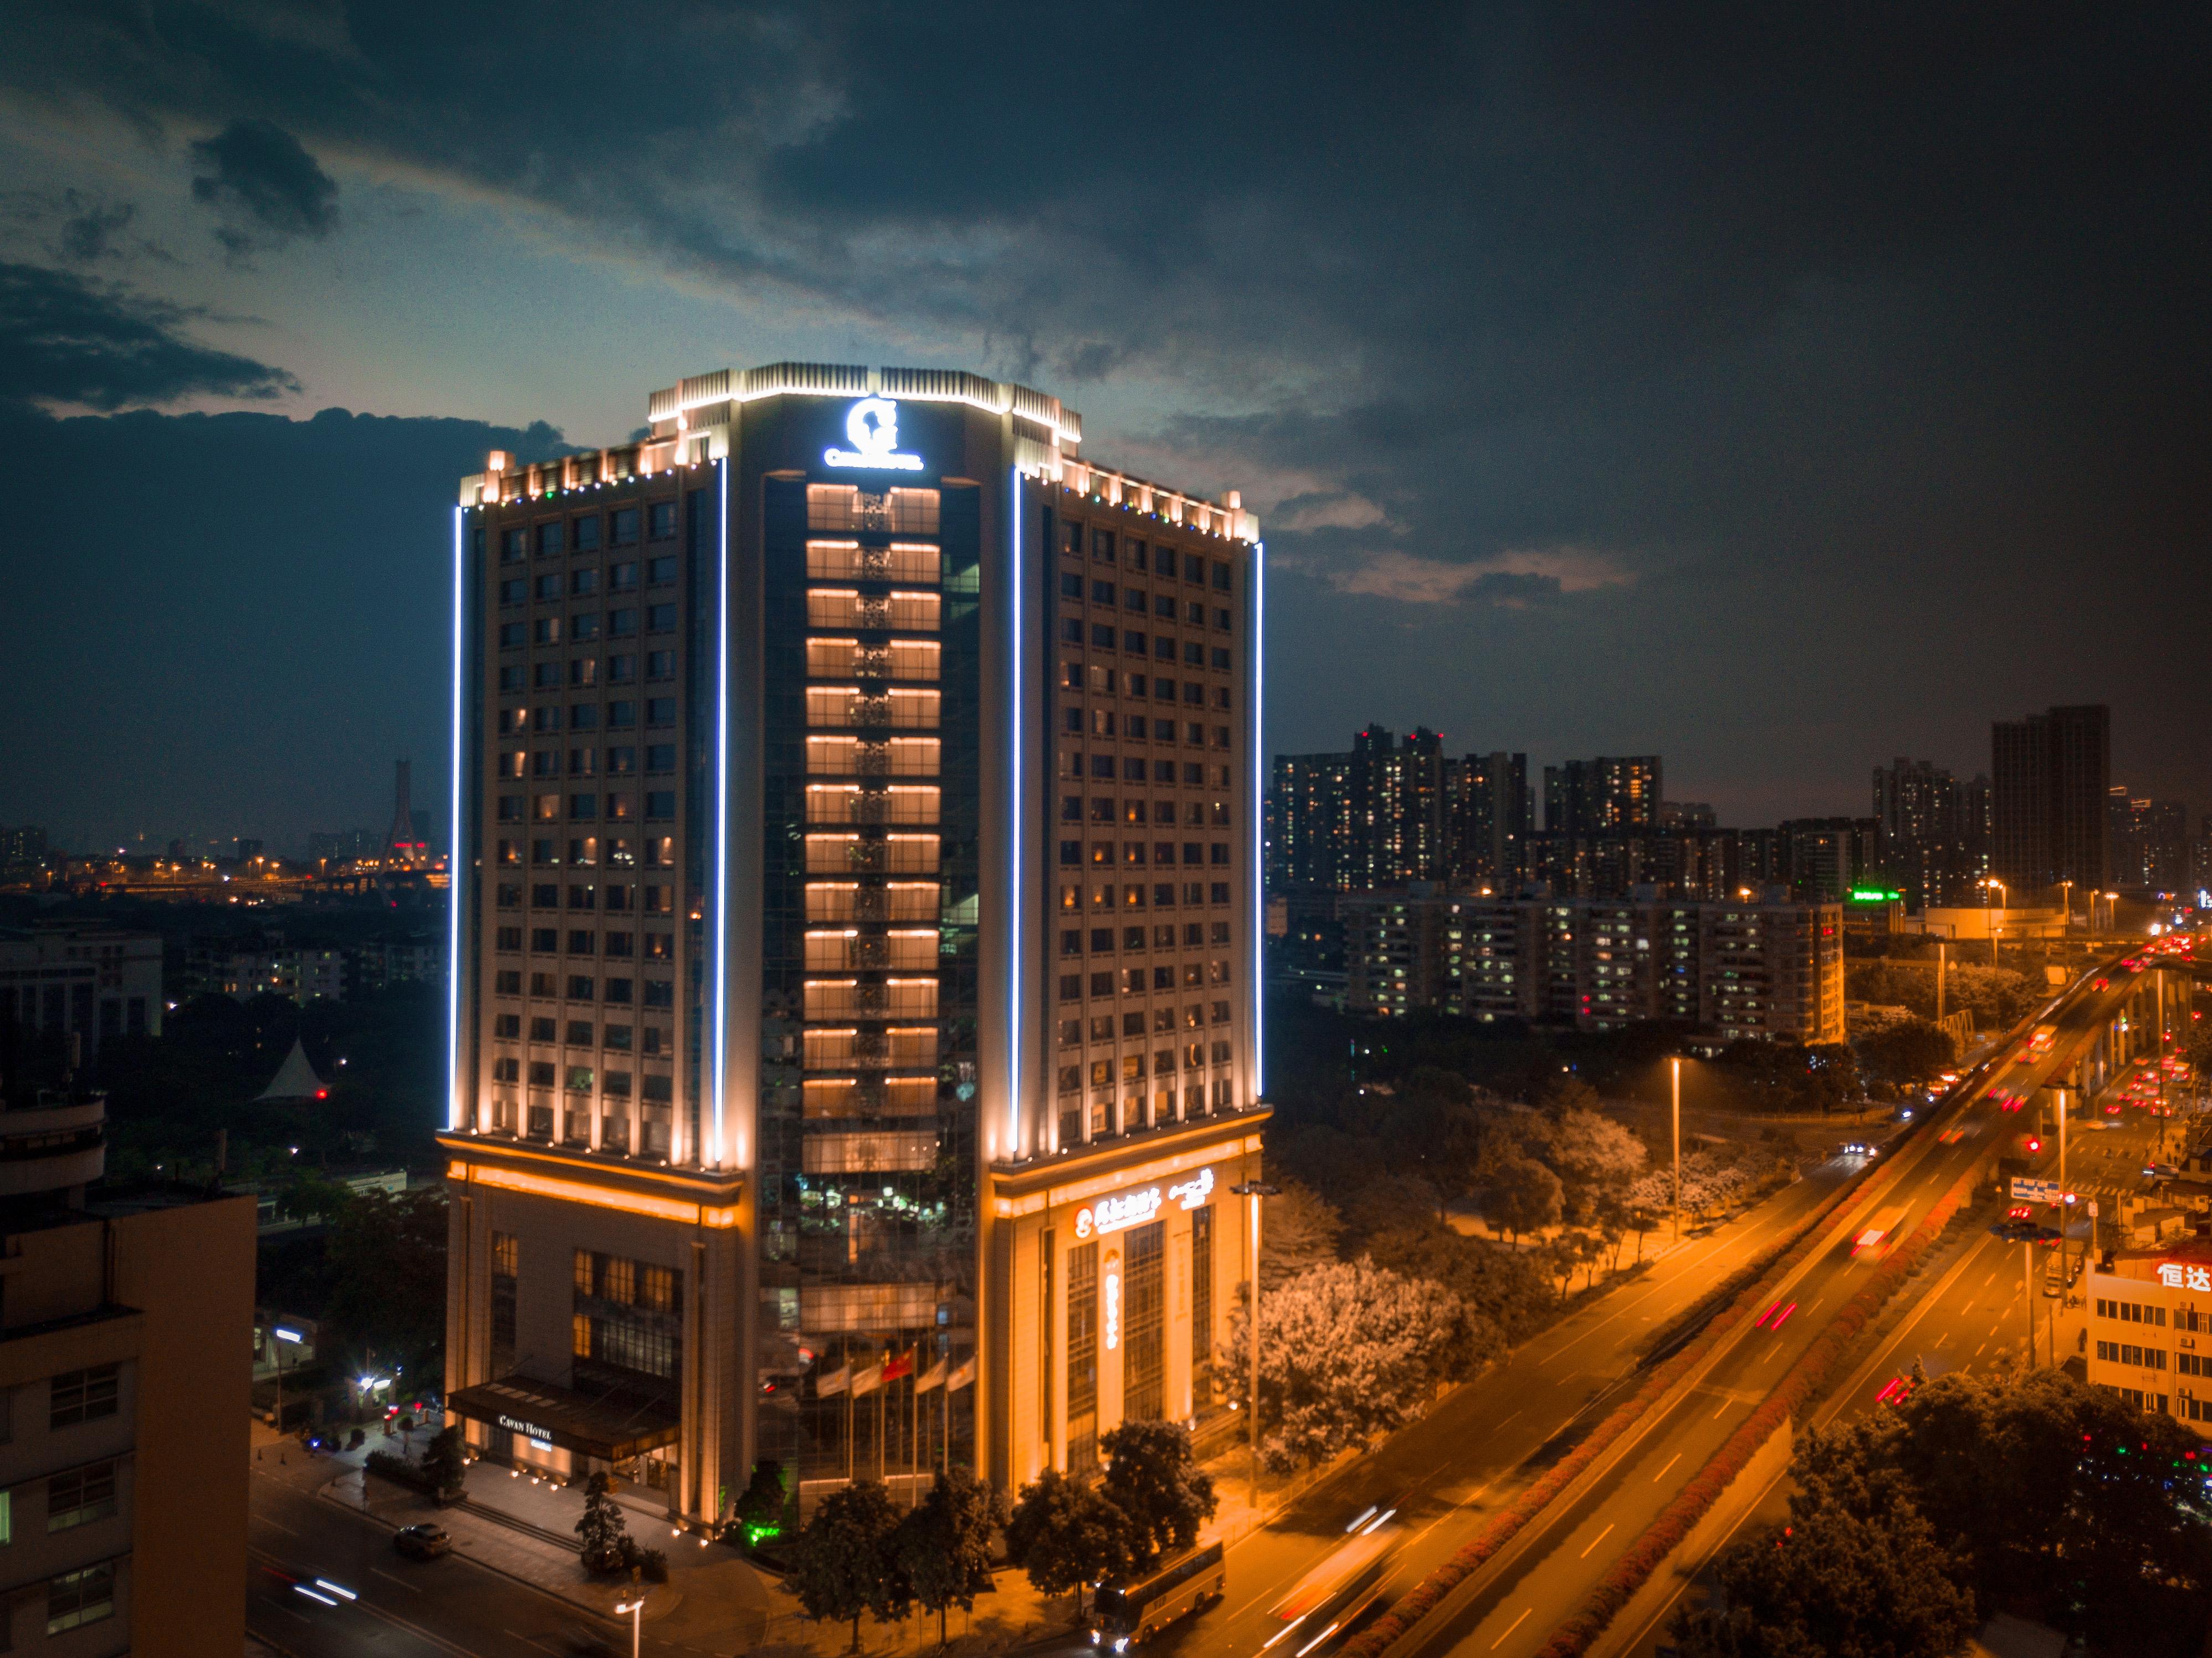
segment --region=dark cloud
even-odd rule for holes
[[[112,200],[71,187],[55,191],[19,191],[0,196],[0,218],[29,234],[49,258],[58,263],[82,265],[146,258],[174,264],[173,257],[146,238],[125,235],[138,216],[136,203]]]
[[[321,240],[336,228],[337,186],[291,133],[264,118],[234,119],[212,138],[194,143],[191,149],[202,173],[192,184],[193,199],[222,214],[228,221],[215,234],[234,256],[300,237]]]
[[[1269,720],[1285,747],[1332,743],[1367,714],[1555,753],[1665,748],[1678,780],[1725,800],[1786,788],[1808,810],[1861,806],[1867,766],[1905,748],[1970,768],[1985,762],[1988,720],[2050,701],[2110,698],[2130,782],[2212,805],[2212,759],[2191,723],[2195,647],[2160,616],[2204,562],[2201,471],[2212,434],[2210,13],[2200,6],[1970,8],[1491,3],[1401,6],[1357,19],[1340,8],[933,6],[669,3],[649,30],[515,29],[510,18],[394,3],[280,29],[265,10],[148,0],[132,6],[33,9],[0,75],[21,96],[96,97],[146,131],[240,131],[241,115],[452,185],[476,210],[503,196],[559,211],[580,241],[743,292],[755,310],[848,322],[858,353],[907,361],[915,339],[988,343],[974,366],[1035,380],[1085,408],[1098,457],[1292,509],[1269,537],[1285,565],[1277,620],[1314,669],[1278,676]],[[485,95],[492,62],[516,95]]]
[[[0,403],[0,444],[19,476],[40,480],[11,515],[10,536],[38,554],[9,563],[9,643],[0,670],[10,718],[0,726],[0,822],[33,822],[100,842],[144,831],[157,848],[174,834],[262,834],[286,844],[316,829],[380,827],[389,815],[392,761],[413,756],[417,804],[432,805],[444,794],[453,509],[458,479],[497,447],[534,460],[561,452],[560,433],[459,420],[380,418],[330,409],[303,421],[258,413],[54,417]]]
[[[279,367],[196,343],[182,331],[199,313],[63,270],[8,263],[0,264],[0,404],[32,400],[110,410],[137,404],[165,404],[198,394],[261,399],[298,389],[298,381]]]

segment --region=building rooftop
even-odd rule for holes
[[[1154,483],[1136,475],[1091,464],[1074,455],[1083,439],[1082,417],[1055,397],[1016,383],[998,381],[963,371],[783,361],[743,370],[726,368],[692,376],[652,393],[648,401],[649,438],[539,465],[520,465],[495,451],[485,471],[462,478],[459,500],[463,507],[596,486],[605,481],[672,472],[686,460],[685,433],[722,422],[733,405],[779,395],[867,398],[957,404],[1015,419],[1020,470],[1100,503],[1232,540],[1257,542],[1259,523],[1232,489],[1222,503]]]

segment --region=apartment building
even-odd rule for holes
[[[1779,889],[1727,902],[1677,902],[1647,893],[1622,900],[1558,898],[1534,886],[1513,896],[1454,893],[1421,886],[1345,898],[1348,1008],[1381,1016],[1433,1010],[1489,1021],[1510,1018],[1605,1030],[1642,1020],[1666,1019],[1705,1027],[1720,1037],[1826,1042],[1844,1040],[1842,906],[1793,902]]]
[[[497,453],[464,483],[454,524],[456,867],[451,1009],[449,1399],[486,1452],[551,1471],[614,1467],[661,1491],[680,1522],[719,1525],[758,1457],[776,1461],[801,1504],[861,1474],[916,1482],[945,1455],[1012,1487],[1046,1467],[1094,1467],[1099,1435],[1125,1418],[1185,1419],[1218,1409],[1206,1372],[1245,1262],[1228,1188],[1257,1174],[1260,1150],[1258,711],[1263,566],[1251,514],[1080,459],[1081,418],[1047,394],[960,373],[787,363],[696,376],[651,397],[646,440],[537,465]]]
[[[244,1643],[249,1388],[254,1275],[254,1206],[251,1198],[103,1188],[106,1102],[96,1093],[16,1090],[0,1114],[0,1648],[82,1658],[131,1653],[234,1658]]]

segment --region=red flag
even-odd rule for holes
[[[910,1348],[905,1352],[887,1361],[883,1369],[883,1381],[888,1382],[913,1375],[915,1366],[915,1351]]]

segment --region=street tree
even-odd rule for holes
[[[783,1483],[781,1464],[772,1459],[760,1459],[755,1463],[749,1483],[734,1504],[734,1518],[744,1527],[750,1542],[779,1533],[785,1521],[787,1497]]]
[[[1085,1588],[1125,1574],[1137,1553],[1136,1528],[1131,1518],[1095,1485],[1049,1468],[1037,1480],[1024,1487],[1005,1525],[1008,1556],[1043,1595],[1075,1593],[1077,1618],[1081,1619]]]
[[[1643,1171],[1650,1156],[1643,1141],[1617,1121],[1597,1112],[1575,1107],[1563,1110],[1553,1118],[1544,1151],[1544,1161],[1559,1176],[1566,1204],[1580,1217],[1586,1217],[1597,1207],[1604,1193],[1625,1187]]]
[[[898,1523],[890,1550],[917,1602],[939,1617],[941,1646],[945,1644],[947,1612],[953,1605],[972,1612],[975,1594],[993,1590],[989,1546],[994,1528],[1006,1521],[1005,1502],[995,1488],[964,1467],[940,1467],[924,1499]]]
[[[1949,1033],[1930,1021],[1911,1017],[1899,1019],[1858,1038],[1854,1044],[1861,1063],[1867,1074],[1878,1080],[1900,1085],[1920,1083],[1941,1072],[1955,1060],[1958,1046]]]
[[[1188,1430],[1178,1424],[1158,1421],[1127,1421],[1100,1436],[1100,1445],[1109,1459],[1102,1485],[1105,1495],[1130,1518],[1138,1551],[1149,1557],[1194,1546],[1202,1524],[1216,1512],[1217,1499],[1212,1479],[1196,1461]]]
[[[2206,1504],[2202,1442],[2173,1417],[2139,1412],[2112,1394],[2052,1370],[2037,1370],[2003,1383],[1956,1371],[1920,1387],[1896,1415],[1894,1432],[1876,1448],[1903,1473],[1940,1535],[1956,1538],[1972,1563],[1975,1583],[1985,1602],[2039,1605],[2045,1620],[2103,1631],[2112,1649],[2147,1655],[2203,1650],[2212,1601],[2212,1505]]]
[[[604,1472],[594,1472],[586,1481],[584,1509],[574,1528],[580,1540],[583,1564],[588,1570],[605,1572],[618,1569],[624,1562],[628,1535],[623,1508],[612,1497],[610,1476]]]
[[[423,1472],[432,1482],[433,1489],[441,1494],[456,1494],[465,1489],[467,1462],[463,1429],[457,1424],[447,1426],[431,1436],[426,1447],[422,1461]]]
[[[1468,1193],[1475,1181],[1484,1140],[1482,1119],[1475,1108],[1475,1092],[1462,1076],[1438,1068],[1424,1066],[1411,1072],[1400,1085],[1383,1117],[1382,1135],[1394,1175],[1419,1181],[1428,1188],[1440,1220],[1447,1218],[1450,1202]]]
[[[1316,1267],[1338,1260],[1338,1242],[1345,1226],[1338,1212],[1303,1181],[1286,1178],[1279,1181],[1279,1195],[1267,1200],[1263,1222],[1261,1278],[1262,1294],[1272,1294],[1280,1284],[1297,1278]]]
[[[1377,1233],[1371,1241],[1370,1254],[1376,1264],[1413,1280],[1433,1283],[1456,1296],[1462,1309],[1461,1326],[1447,1348],[1446,1378],[1462,1379],[1502,1350],[1506,1341],[1535,1328],[1550,1316],[1549,1290],[1528,1256],[1486,1239],[1469,1236],[1423,1216]]]
[[[882,1482],[864,1479],[826,1497],[797,1539],[790,1572],[782,1587],[796,1597],[808,1616],[820,1621],[851,1622],[853,1652],[860,1650],[861,1615],[871,1612],[882,1623],[894,1622],[906,1616],[912,1594],[892,1545],[901,1518]]]
[[[1673,1634],[1685,1658],[1944,1658],[1962,1651],[1975,1626],[1973,1596],[1963,1582],[1962,1564],[1938,1544],[1933,1529],[1901,1490],[1893,1490],[1887,1508],[1870,1511],[1824,1499],[1792,1498],[1790,1525],[1768,1527],[1723,1554],[1714,1570],[1723,1602],[1676,1617]]]
[[[1481,1206],[1485,1219],[1516,1245],[1521,1235],[1555,1225],[1561,1218],[1563,1190],[1559,1179],[1547,1165],[1515,1151],[1496,1159],[1490,1166],[1489,1182],[1482,1195]]]
[[[443,1343],[447,1234],[447,1204],[443,1188],[431,1186],[398,1193],[374,1191],[353,1194],[344,1202],[331,1230],[325,1253],[332,1279],[331,1317],[356,1346],[404,1363],[416,1375]]]
[[[1262,1455],[1271,1467],[1283,1470],[1324,1461],[1346,1448],[1370,1443],[1417,1416],[1446,1369],[1448,1346],[1464,1315],[1456,1297],[1432,1284],[1410,1281],[1363,1258],[1324,1267],[1262,1302],[1258,1390]],[[1247,1311],[1236,1312],[1226,1353],[1241,1390],[1249,1376]]]

